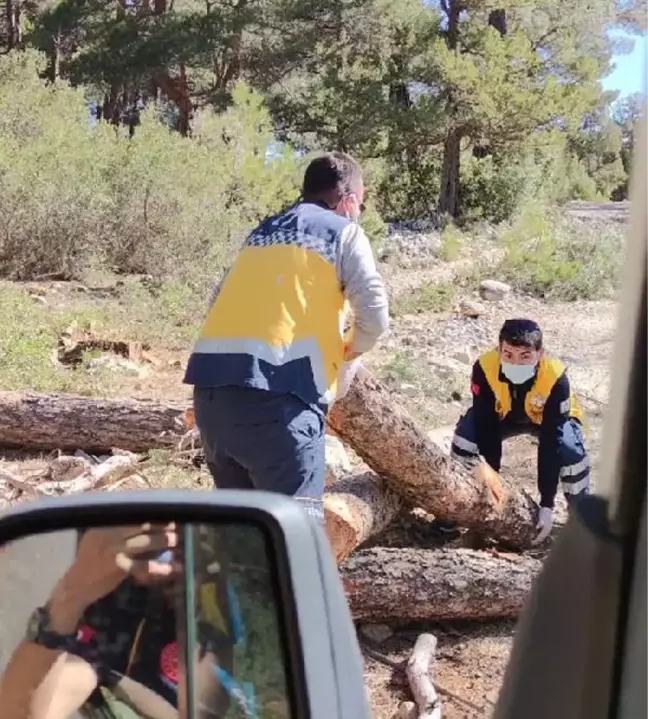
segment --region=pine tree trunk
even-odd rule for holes
[[[449,131],[444,144],[444,152],[442,173],[438,209],[441,214],[446,214],[452,217],[456,217],[459,211],[460,164],[460,147],[462,134],[460,130],[455,128]]]
[[[525,604],[533,581],[542,566],[541,560],[521,555],[500,554],[464,549],[424,549],[376,547],[357,551],[339,568],[354,620],[359,621],[381,622],[385,621],[406,623],[415,621],[478,620],[517,617]]]
[[[7,45],[7,50],[10,51],[19,47],[22,40],[21,17],[21,0],[5,0],[5,18]]]
[[[95,453],[109,452],[114,447],[137,452],[154,448],[175,447],[184,432],[183,417],[185,405],[147,400],[113,399],[101,399],[67,395],[52,395],[32,393],[0,392],[0,446],[27,447],[35,449],[72,451],[79,449]]]
[[[383,386],[363,370],[345,397],[334,405],[329,415],[329,424],[336,434],[361,457],[380,478],[382,485],[407,501],[428,511],[439,518],[454,520],[464,526],[516,548],[528,547],[533,535],[537,507],[529,496],[501,478],[484,463],[472,472],[449,457],[422,432],[405,410],[397,405]],[[0,446],[27,447],[44,450],[84,450],[92,452],[105,452],[117,447],[137,452],[154,448],[175,447],[186,430],[183,419],[185,404],[150,400],[108,399],[30,393],[0,392]],[[379,527],[383,520],[373,519],[369,521]],[[354,530],[360,538],[365,530]],[[372,506],[372,501],[364,501],[365,506]]]
[[[55,83],[58,81],[60,73],[60,39],[61,33],[57,32],[52,39],[52,47],[48,59],[47,77],[51,83]]]
[[[463,132],[456,124],[457,105],[454,93],[451,88],[447,95],[446,110],[449,125],[444,144],[444,149],[442,173],[439,196],[437,207],[439,213],[456,217],[459,211],[460,147]],[[450,51],[459,53],[460,23],[461,12],[466,9],[460,0],[442,0],[441,6],[446,16],[447,24],[444,34],[447,46]]]
[[[420,429],[405,410],[395,403],[385,387],[361,368],[347,395],[333,405],[328,420],[335,433],[364,460],[369,467],[380,476],[385,485],[408,501],[443,519],[455,520],[460,524],[497,539],[513,548],[528,547],[533,537],[537,507],[529,496],[504,480],[484,463],[472,472],[451,458]]]

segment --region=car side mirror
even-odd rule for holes
[[[40,501],[19,507],[0,518],[0,699],[5,719],[28,716],[35,701],[55,702],[64,716],[116,716],[192,719],[223,716],[302,718],[369,717],[359,646],[337,570],[325,532],[290,498],[263,492],[222,491],[206,493],[164,490],[110,495],[95,493]],[[97,679],[83,689],[88,672]]]

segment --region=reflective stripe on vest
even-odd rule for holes
[[[540,361],[535,382],[527,394],[525,400],[525,413],[532,422],[538,425],[542,423],[544,408],[553,388],[565,371],[564,365],[557,359],[543,356]],[[484,354],[479,360],[487,381],[495,396],[497,413],[502,420],[511,412],[512,403],[510,389],[508,383],[500,379],[501,364],[498,350],[494,349]],[[572,391],[569,401],[569,416],[583,422],[583,415],[576,397]],[[561,405],[561,410],[567,408]]]

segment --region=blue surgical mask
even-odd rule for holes
[[[537,364],[528,365],[524,364],[524,365],[502,362],[501,365],[503,374],[512,384],[521,385],[532,379],[536,372]]]

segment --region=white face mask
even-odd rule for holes
[[[510,363],[502,362],[501,365],[504,376],[512,383],[516,385],[520,385],[525,383],[534,377],[536,370],[537,364],[529,365],[512,364]]]

